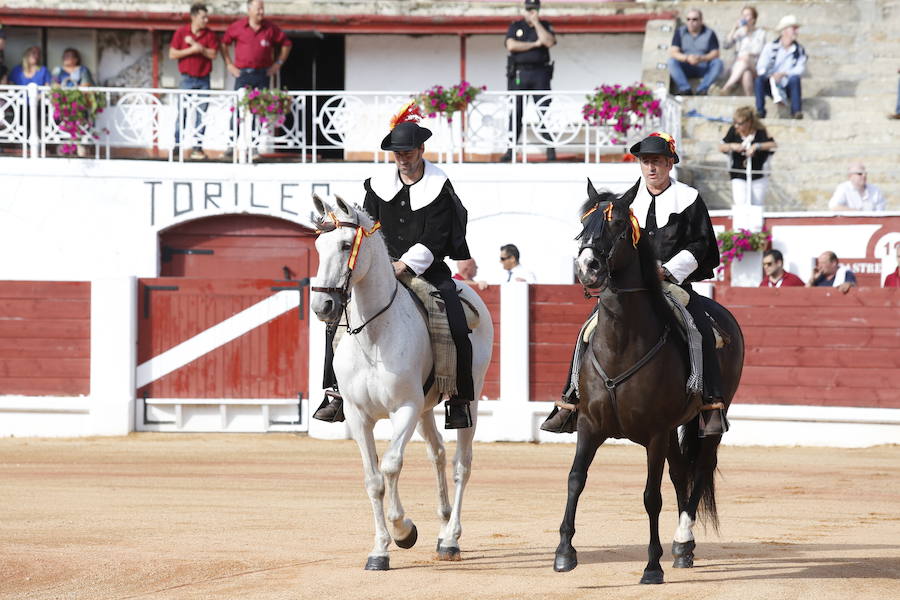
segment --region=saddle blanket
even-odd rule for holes
[[[457,395],[456,369],[457,361],[456,347],[451,334],[444,302],[436,288],[423,278],[405,274],[400,276],[400,282],[410,290],[420,302],[419,307],[423,313],[431,341],[434,365],[435,384],[440,394]],[[471,332],[477,326],[481,317],[472,305],[463,299],[462,303],[468,327]]]

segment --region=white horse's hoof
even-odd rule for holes
[[[461,561],[461,553],[459,547],[451,547],[441,546],[439,543],[437,550],[436,559],[440,561]]]
[[[412,548],[415,544],[417,540],[417,529],[415,525],[413,525],[411,530],[407,537],[403,539],[396,539],[394,540],[397,546],[403,549],[407,549]]]
[[[384,571],[389,570],[389,556],[369,556],[365,566],[365,570],[380,571]]]

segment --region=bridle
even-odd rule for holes
[[[317,235],[330,232],[343,227],[352,228],[356,230],[346,267],[346,272],[343,283],[340,287],[311,286],[310,290],[315,292],[334,293],[338,295],[341,305],[341,313],[344,314],[346,320],[345,324],[349,335],[355,335],[362,331],[367,325],[390,308],[396,297],[399,285],[395,279],[395,287],[387,304],[374,315],[367,320],[359,327],[350,329],[349,317],[347,309],[351,296],[350,283],[363,239],[371,236],[382,227],[380,221],[375,223],[370,229],[366,229],[362,224],[341,220],[330,210],[319,222],[316,231]]]
[[[616,250],[620,243],[624,242],[629,234],[629,228],[625,227],[618,237],[613,240],[608,253],[599,250],[595,244],[594,240],[596,236],[592,236],[581,244],[578,252],[579,256],[585,249],[589,249],[602,258],[606,264],[607,279],[607,285],[596,288],[590,288],[582,284],[586,298],[600,298],[601,292],[608,288],[613,294],[646,291],[647,287],[621,288],[615,285],[614,272],[611,267]],[[640,237],[640,225],[630,208],[629,213],[631,228],[630,234],[633,247],[637,248],[637,244]],[[604,219],[597,234],[598,237],[605,227],[606,223],[613,222],[613,205],[610,201],[602,210]],[[601,208],[599,203],[581,216],[582,223],[596,211]]]
[[[654,346],[626,370],[615,377],[611,377],[602,366],[593,352],[588,352],[591,362],[602,379],[608,393],[617,427],[622,432],[616,388],[629,379],[653,359],[666,342],[670,329],[668,322]],[[597,233],[586,239],[579,249],[579,255],[584,249],[588,248],[605,259],[607,270],[607,285],[594,294],[589,287],[583,285],[586,298],[597,298],[599,304],[602,291],[607,288],[614,294],[644,291],[649,291],[647,287],[621,288],[616,287],[613,280],[614,272],[611,267],[617,247],[625,241],[629,233],[629,227],[624,228],[621,234],[614,239],[607,254],[594,245],[594,238],[600,236],[607,223],[612,221],[613,204],[611,202],[603,209],[604,219]],[[636,248],[640,237],[640,225],[630,208],[629,215],[632,245]],[[600,207],[599,203],[581,217],[583,221]],[[557,406],[572,409],[574,405],[566,405],[557,400]]]

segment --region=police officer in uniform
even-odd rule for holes
[[[462,260],[471,258],[465,238],[467,214],[445,173],[424,158],[424,143],[433,133],[412,121],[398,123],[381,143],[382,150],[393,151],[396,169],[364,181],[365,193],[364,208],[373,219],[381,222],[381,228],[397,276],[407,273],[424,278],[437,288],[446,307],[451,334],[457,349],[457,394],[447,401],[445,429],[467,428],[472,425],[469,402],[475,398],[472,377],[472,349],[466,320],[454,281],[444,259]],[[325,392],[332,400],[320,407],[313,417],[327,421],[343,420],[341,400],[336,388]],[[326,386],[335,384],[328,355],[332,342],[329,338],[326,354]]]
[[[679,160],[672,137],[663,132],[656,132],[631,147],[630,152],[639,158],[642,177],[625,195],[632,197],[631,208],[641,227],[641,233],[651,240],[660,263],[658,269],[659,278],[682,287],[691,296],[687,308],[702,336],[704,384],[704,401],[714,403],[722,400],[722,381],[715,349],[714,333],[704,307],[706,299],[698,295],[690,286],[690,282],[711,279],[721,260],[716,238],[705,203],[696,189],[671,178],[670,171]],[[540,428],[555,433],[571,432],[575,430],[575,420],[573,410],[557,407]],[[717,435],[726,432],[728,425],[721,409],[705,410],[701,420],[701,435]],[[566,381],[563,401],[577,405],[578,399]]]
[[[524,18],[514,22],[509,26],[506,36],[505,45],[508,51],[507,64],[507,90],[549,90],[553,71],[553,65],[550,60],[549,48],[557,44],[551,23],[539,19],[540,0],[524,0]],[[522,127],[524,96],[517,96],[516,101],[516,112],[511,118],[511,125],[514,135],[514,141],[518,140]],[[547,148],[547,160],[556,160],[555,148]],[[500,161],[507,162],[512,160],[512,150],[510,147]],[[539,94],[532,97],[538,103],[544,96]]]

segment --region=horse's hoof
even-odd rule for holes
[[[696,545],[694,539],[687,542],[673,542],[672,547],[672,554],[674,558],[673,567],[676,568],[692,568],[694,563],[694,555],[693,551]]]
[[[415,544],[417,540],[417,529],[415,525],[413,525],[411,530],[407,537],[403,539],[398,539],[394,540],[397,546],[403,549],[407,549],[412,548]]]
[[[440,552],[440,550],[442,543],[442,538],[438,538],[437,541],[435,553]]]
[[[662,570],[652,571],[645,570],[642,577],[640,581],[641,584],[664,584],[664,576]]]
[[[384,571],[389,570],[389,556],[369,556],[365,566],[365,570],[376,571]]]
[[[567,572],[576,568],[578,563],[577,558],[577,554],[574,550],[570,553],[557,553],[555,557],[554,566],[554,571],[559,572]]]
[[[436,559],[440,561],[461,561],[461,556],[460,549],[457,547],[448,547],[439,545],[437,549]]]

